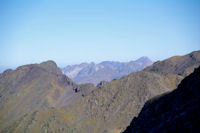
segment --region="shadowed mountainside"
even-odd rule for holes
[[[77,65],[69,65],[62,69],[63,73],[67,75],[69,77],[75,82],[80,84],[85,83],[92,83],[96,85],[102,81],[110,81],[114,79],[118,79],[133,72],[139,71],[153,63],[148,57],[142,57],[135,61],[125,62],[104,61],[98,64],[92,63],[84,63]]]
[[[199,124],[200,122],[200,67],[197,69],[191,74],[183,80],[180,84],[177,89],[172,92],[171,93],[160,96],[158,96],[148,101],[144,106],[142,110],[137,118],[133,119],[130,126],[123,132],[125,133],[129,133],[152,132],[200,132]]]

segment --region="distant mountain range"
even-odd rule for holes
[[[110,81],[114,79],[118,79],[133,72],[135,72],[139,71],[152,64],[153,62],[147,57],[142,57],[135,61],[125,62],[106,61],[102,62],[98,64],[93,63],[84,63],[76,65],[69,65],[63,68],[62,71],[62,72],[70,78],[76,83],[80,84],[87,83],[92,83],[96,85],[97,84],[101,81]]]
[[[175,109],[171,111],[173,112],[177,109],[181,109],[190,111],[190,104],[195,105],[196,96],[199,96],[199,85],[197,81],[193,82],[192,78],[199,81],[199,72],[189,80],[184,80],[178,88],[187,85],[186,90],[189,90],[196,86],[196,91],[187,91],[182,95],[182,91],[178,91],[180,95],[174,95],[173,97],[167,98],[166,102],[154,102],[159,96],[170,92],[177,88],[178,84],[198,66],[200,65],[200,51],[196,51],[178,58],[172,57],[163,61],[157,62],[143,70],[132,73],[119,79],[116,79],[109,82],[103,81],[96,86],[90,83],[84,84],[77,84],[61,72],[54,61],[49,61],[38,64],[32,64],[18,67],[16,70],[7,70],[0,74],[0,132],[5,133],[9,132],[14,133],[22,132],[27,133],[34,133],[39,132],[44,133],[54,133],[58,132],[63,133],[119,133],[124,131],[130,124],[134,117],[137,117],[142,108],[148,107],[146,111],[141,111],[147,115],[142,115],[141,119],[142,123],[150,123],[153,128],[154,126],[154,112],[158,111],[158,118],[155,114],[156,121],[160,119],[160,115],[168,123],[168,118],[176,118],[176,114],[172,117],[168,116],[168,111],[171,107]],[[148,102],[148,106],[143,107],[146,102],[152,98],[157,98]],[[151,102],[153,111],[148,112],[151,107]],[[188,106],[181,106],[188,102]],[[186,126],[191,127],[191,122]],[[178,114],[181,120],[182,114]],[[159,111],[160,107],[162,109],[161,114]],[[162,111],[166,112],[162,116]],[[147,120],[144,116],[148,115]],[[193,95],[194,97],[194,101],[192,101]],[[176,105],[180,103],[180,107]],[[174,119],[170,119],[169,123]],[[140,121],[139,116],[137,121]]]

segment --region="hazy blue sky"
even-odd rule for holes
[[[32,63],[38,63],[50,59],[55,61],[60,66],[83,62],[99,62],[104,60],[125,61],[134,60],[142,56],[147,56],[153,60],[161,60],[174,55],[181,55],[189,53],[195,50],[200,50],[200,1],[187,0],[176,0],[166,1],[151,0],[145,1],[123,0],[119,1],[115,0],[86,1],[82,0],[26,0],[0,0],[0,66],[9,67]]]

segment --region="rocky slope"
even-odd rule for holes
[[[114,80],[110,82],[102,82],[93,90],[91,94],[84,98],[81,105],[82,111],[77,113],[80,117],[77,121],[81,122],[78,125],[83,128],[85,129],[80,132],[119,132],[125,129],[131,121],[134,116],[137,116],[144,104],[148,99],[160,94],[168,92],[176,88],[185,75],[178,75],[177,73],[173,73],[171,70],[168,72],[162,73],[158,71],[156,72],[146,70],[141,72],[133,73],[118,80]],[[190,62],[190,65],[183,67],[179,68],[179,72],[180,71],[186,72],[185,71],[194,69],[199,63],[199,58],[195,58],[194,62],[192,58],[187,58],[187,60],[184,60],[184,63]],[[194,55],[198,57],[200,53],[198,52],[194,52],[190,54],[182,57]],[[167,61],[172,59],[173,57],[166,60],[159,62],[162,64]],[[177,64],[182,65],[181,63],[177,63],[174,61],[176,65]],[[85,117],[81,117],[82,116],[87,116]],[[178,58],[182,58],[181,56]],[[171,69],[173,70],[173,66]],[[168,64],[165,65],[168,66]]]
[[[47,132],[52,133],[56,132],[83,133],[103,133],[107,132],[112,133],[116,132],[118,133],[124,130],[129,124],[134,116],[137,116],[146,101],[155,96],[174,90],[183,78],[183,76],[171,73],[162,74],[158,72],[152,72],[142,71],[130,74],[120,79],[116,79],[109,82],[102,82],[95,86],[91,84],[85,84],[77,85],[64,75],[63,75],[54,62],[50,61],[39,64],[33,64],[19,67],[15,70],[8,70],[0,74],[0,132],[4,133],[7,132],[12,132],[16,133],[20,132],[31,133],[40,132],[42,133]],[[193,64],[199,63],[197,59]],[[188,67],[183,67],[183,72]]]
[[[77,131],[84,133],[90,133],[115,132],[119,132],[124,130],[128,125],[132,119],[132,116],[136,116],[139,112],[144,104],[148,99],[165,92],[173,90],[181,80],[183,78],[175,75],[171,75],[161,76],[162,75],[146,72],[141,72],[143,71],[131,74],[119,80],[114,80],[111,82],[101,82],[88,96],[84,97],[80,103],[75,105],[72,105],[70,110],[66,108],[69,112],[73,112],[72,119],[76,121],[74,124],[79,129],[81,129]]]
[[[177,89],[170,93],[162,96],[158,96],[148,101],[144,106],[138,117],[136,118],[132,121],[130,126],[126,129],[124,133],[129,133],[152,132],[200,132],[199,124],[200,122],[200,67],[197,69],[191,74],[183,80],[180,84]]]
[[[135,61],[125,62],[104,61],[98,64],[92,63],[84,63],[77,65],[69,65],[62,69],[63,73],[67,75],[69,77],[75,82],[80,84],[85,83],[92,83],[96,85],[101,81],[110,81],[114,79],[118,79],[133,72],[139,71],[148,66],[152,64],[152,62],[149,58],[145,57],[142,57]]]
[[[74,132],[78,133],[81,132],[85,133],[102,132],[119,132],[126,128],[133,116],[137,115],[141,109],[145,101],[154,96],[174,89],[180,81],[183,78],[172,74],[163,76],[157,74],[146,72],[139,72],[131,74],[119,80],[114,80],[111,82],[102,82],[96,87],[91,84],[76,85],[71,80],[61,73],[54,62],[50,61],[39,64],[33,64],[20,67],[15,70],[8,70],[0,75],[0,132]]]
[[[39,126],[38,124],[44,124],[48,119],[52,119],[49,116],[52,115],[51,113],[56,112],[54,114],[56,117],[54,121],[52,120],[52,123],[56,123],[56,120],[65,121],[65,120],[58,111],[53,109],[54,108],[65,106],[75,103],[81,96],[78,94],[74,93],[73,89],[77,87],[71,80],[64,75],[62,73],[55,63],[52,61],[48,61],[40,64],[33,64],[19,67],[15,70],[8,70],[0,75],[0,132],[28,132],[37,130],[39,132],[43,132],[48,129]],[[67,128],[67,124],[61,125],[55,127],[52,127],[52,131],[59,130],[56,128],[63,128],[65,125]],[[32,127],[34,122],[36,127]]]
[[[162,74],[174,74],[184,76],[184,77],[188,75],[193,72],[194,68],[198,67],[200,64],[200,51],[195,51],[191,53],[183,56],[175,56],[163,61],[159,61],[154,63],[153,65],[148,67],[143,70],[145,71],[152,72]]]

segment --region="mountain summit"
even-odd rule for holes
[[[43,62],[40,64],[37,65],[40,67],[46,69],[46,70],[55,74],[61,75],[62,74],[61,70],[57,67],[57,65],[54,61],[50,60],[49,61]]]
[[[55,62],[51,61],[47,61],[40,64],[33,64],[21,66],[14,70],[7,70],[0,74],[0,132],[31,132],[28,129],[29,125],[34,121],[35,117],[38,117],[38,121],[45,123],[46,117],[43,117],[52,108],[56,108],[69,105],[74,103],[81,98],[80,94],[73,92],[77,87],[77,85],[73,83],[71,79],[62,74],[61,70],[57,66]],[[41,117],[40,115],[46,111],[46,113]],[[32,132],[38,132],[36,129]],[[67,125],[64,126],[67,127]]]

